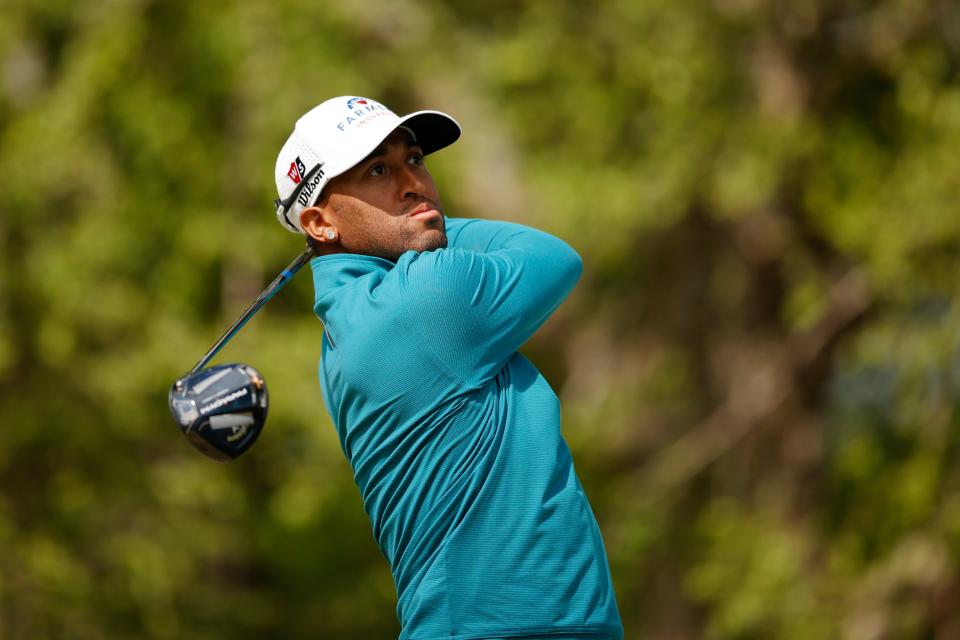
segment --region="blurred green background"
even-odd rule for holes
[[[257,445],[236,463],[207,461],[181,437],[165,406],[167,390],[302,246],[273,217],[275,156],[299,115],[329,96],[372,96],[399,112],[436,107],[456,116],[465,129],[460,143],[428,159],[450,215],[485,216],[531,224],[563,237],[583,255],[586,273],[572,297],[524,349],[562,397],[566,438],[603,531],[628,638],[805,639],[959,638],[960,634],[960,285],[960,5],[952,0],[698,0],[549,1],[383,0],[349,1],[7,0],[0,2],[0,605],[0,637],[99,639],[391,638],[397,635],[394,588],[321,399],[315,375],[322,327],[313,315],[311,279],[303,274],[263,310],[217,359],[256,365],[271,386],[271,416]]]

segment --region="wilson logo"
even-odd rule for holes
[[[306,207],[310,199],[324,175],[323,169],[319,169],[313,176],[308,183],[305,184],[297,198],[297,202],[301,207]]]

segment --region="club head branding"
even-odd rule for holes
[[[295,160],[290,165],[287,175],[296,185],[300,183],[305,172],[305,166],[298,155]]]
[[[207,414],[212,411],[222,407],[234,401],[247,395],[249,392],[247,388],[243,388],[236,391],[207,404],[200,408],[200,414],[203,415]]]
[[[256,422],[250,412],[242,412],[238,413],[231,413],[209,416],[208,429],[211,431],[230,430],[229,434],[217,436],[225,439],[227,443],[234,443],[244,438],[250,432],[251,427],[255,427]]]
[[[350,127],[362,127],[377,118],[389,115],[393,115],[391,111],[381,104],[369,99],[358,97],[347,99],[346,106],[349,113],[344,119],[337,123],[337,127],[341,132],[345,132]]]
[[[228,435],[226,439],[228,443],[233,443],[245,437],[249,431],[248,426],[244,425],[240,425],[232,428],[232,433]]]

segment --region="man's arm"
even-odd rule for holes
[[[447,219],[448,248],[418,255],[404,266],[402,291],[408,320],[418,328],[427,346],[444,365],[465,382],[480,383],[497,374],[518,349],[553,312],[571,291],[582,270],[581,260],[568,244],[546,233],[514,223],[483,220]]]

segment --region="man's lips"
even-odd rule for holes
[[[424,203],[424,204],[419,205],[409,212],[408,216],[412,218],[417,217],[425,217],[433,215],[438,215],[439,213],[438,209],[433,205]]]

